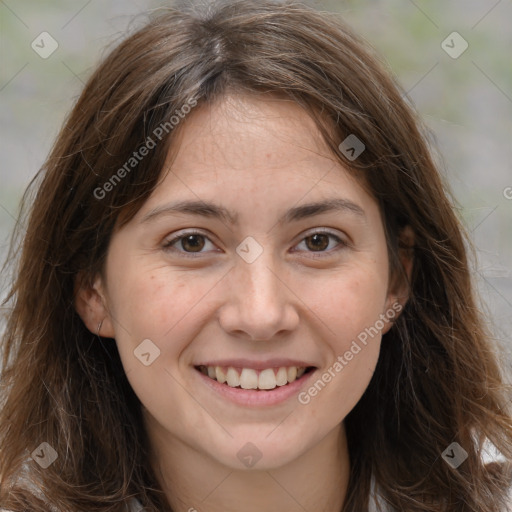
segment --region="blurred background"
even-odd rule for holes
[[[496,340],[504,346],[512,359],[512,61],[512,0],[429,0],[362,0],[356,1],[312,0],[317,7],[341,13],[347,22],[374,47],[396,77],[434,135],[440,154],[440,167],[450,184],[457,202],[459,214],[471,235],[477,249],[478,260],[474,268],[475,279]],[[45,0],[0,0],[0,40],[1,54],[0,89],[1,118],[0,175],[0,259],[4,261],[9,236],[15,224],[22,192],[44,161],[64,119],[101,56],[121,38],[128,27],[142,23],[144,11],[167,5],[164,0]]]

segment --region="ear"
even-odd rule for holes
[[[92,284],[85,280],[82,275],[77,276],[75,283],[75,296],[74,305],[78,314],[91,333],[104,337],[115,338],[115,333],[111,316],[107,306],[106,294],[105,294],[101,276],[98,274],[95,278]]]
[[[386,311],[393,311],[392,321],[387,321],[382,333],[383,335],[390,330],[392,326],[392,322],[396,319],[399,313],[405,306],[409,298],[410,293],[409,284],[411,280],[412,272],[414,261],[414,242],[415,238],[414,233],[411,227],[407,225],[401,231],[399,235],[398,246],[398,254],[401,266],[401,270],[393,276],[388,289],[388,294],[386,302]]]

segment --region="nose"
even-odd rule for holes
[[[293,330],[298,326],[299,316],[296,305],[299,300],[294,294],[289,284],[284,281],[285,276],[272,254],[267,254],[265,250],[254,262],[248,263],[241,258],[235,263],[235,267],[229,274],[229,278],[226,282],[227,290],[226,294],[227,298],[219,312],[219,321],[223,329],[230,335],[244,338],[253,341],[263,341],[270,340]]]

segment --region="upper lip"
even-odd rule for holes
[[[304,361],[288,359],[289,358],[275,358],[259,361],[242,358],[238,358],[236,359],[210,360],[194,364],[194,366],[209,366],[213,367],[217,366],[221,367],[248,368],[256,370],[262,370],[270,368],[291,367],[313,367],[314,365]]]

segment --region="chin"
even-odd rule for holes
[[[269,433],[271,431],[255,433],[251,434],[249,429],[245,429],[244,436],[238,435],[233,439],[229,439],[229,444],[220,451],[210,452],[210,456],[223,465],[233,470],[270,470],[277,469],[292,463],[307,450],[303,435],[297,435],[296,439],[291,439],[288,431],[285,436]]]

